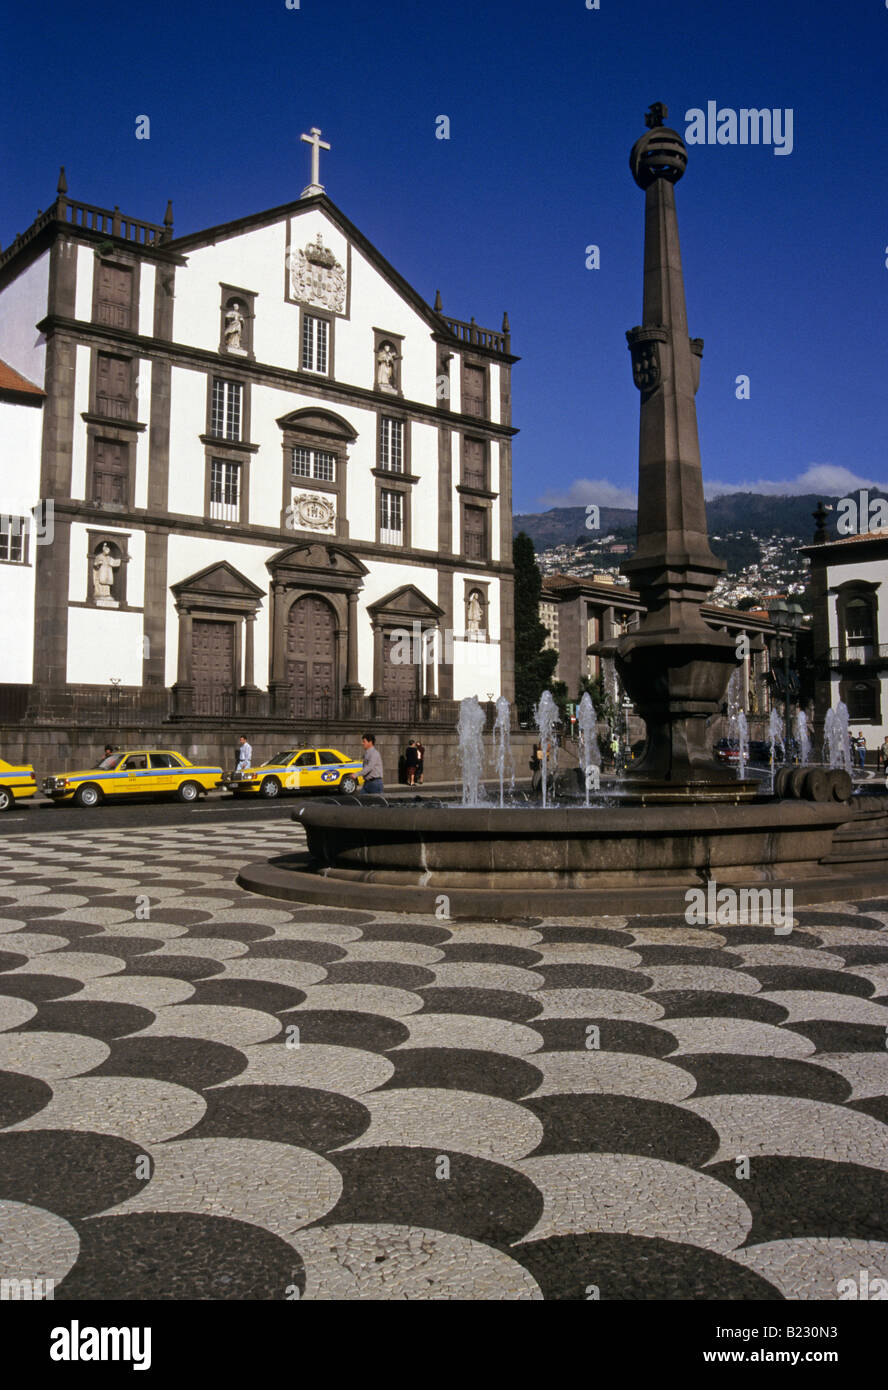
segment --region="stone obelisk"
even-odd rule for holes
[[[647,726],[648,743],[643,759],[626,774],[631,789],[656,800],[746,799],[755,785],[736,782],[713,758],[706,720],[720,709],[730,675],[738,661],[733,637],[704,623],[700,608],[725,566],[709,549],[695,405],[703,343],[689,339],[674,190],[687,165],[687,150],[679,134],[663,125],[667,109],[657,102],[646,115],[647,133],[635,143],[629,159],[633,177],[645,194],[643,323],[627,333],[635,384],[640,392],[638,544],[634,557],[620,567],[639,592],[647,611],[638,628],[619,639],[615,653],[618,671],[628,693]]]

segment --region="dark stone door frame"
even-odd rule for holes
[[[367,569],[357,558],[337,544],[318,540],[306,542],[289,547],[266,562],[271,576],[272,601],[269,686],[272,713],[287,718],[290,706],[290,692],[287,677],[287,634],[290,609],[302,597],[322,597],[330,604],[336,616],[336,654],[332,718],[357,712],[365,690],[358,680],[357,621],[357,601]]]
[[[211,621],[226,621],[236,625],[235,640],[235,671],[240,672],[243,658],[244,682],[237,692],[242,700],[258,693],[254,681],[254,641],[255,621],[266,594],[225,560],[212,565],[171,587],[179,617],[177,680],[173,687],[175,715],[191,716],[194,708],[193,645],[193,622],[195,618]],[[245,631],[242,646],[242,624]]]

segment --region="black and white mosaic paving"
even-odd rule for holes
[[[26,835],[8,843],[0,875],[0,1276],[55,1279],[55,1299],[588,1299],[836,1299],[840,1279],[888,1276],[888,900],[801,910],[788,938],[767,927],[688,928],[680,918],[532,919],[516,926],[295,907],[245,894],[233,882],[240,864],[294,848],[292,825]]]

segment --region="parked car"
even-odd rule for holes
[[[740,755],[739,744],[726,738],[721,738],[714,746],[714,753],[717,760],[732,766],[739,764]]]
[[[178,752],[148,749],[115,753],[108,757],[97,767],[46,777],[42,785],[43,792],[57,803],[72,802],[78,806],[93,807],[107,798],[119,799],[136,796],[175,796],[182,802],[193,802],[217,785],[222,774],[221,767],[196,766]]]
[[[219,785],[237,796],[258,795],[270,799],[279,796],[282,791],[334,790],[352,794],[362,785],[362,760],[350,758],[339,750],[328,748],[284,750],[257,767],[226,775]]]
[[[0,759],[0,812],[10,809],[16,801],[26,799],[35,795],[38,786],[32,765],[12,765]]]
[[[765,740],[752,740],[749,744],[749,762],[766,766],[770,764],[771,756],[771,744]],[[775,746],[774,754],[776,763],[782,763],[784,759],[784,748],[782,743],[778,741]]]

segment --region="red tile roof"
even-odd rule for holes
[[[0,358],[0,390],[28,396],[45,397],[45,392],[23,376]]]

